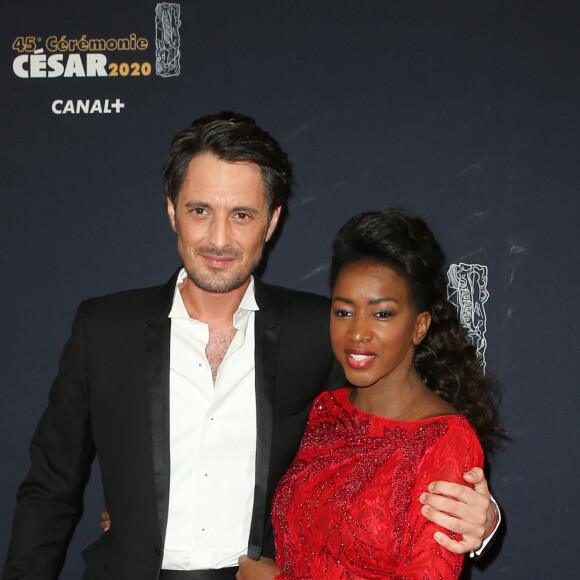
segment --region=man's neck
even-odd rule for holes
[[[190,317],[206,324],[210,327],[221,327],[225,324],[232,325],[233,315],[238,309],[250,282],[250,278],[239,287],[224,293],[210,292],[202,289],[192,282],[190,278],[186,277],[180,287],[181,296],[186,309]]]

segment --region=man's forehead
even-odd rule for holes
[[[260,167],[255,163],[247,161],[237,161],[231,162],[222,160],[211,154],[201,154],[196,156],[190,161],[186,175],[178,194],[189,198],[193,195],[197,200],[209,203],[213,201],[222,203],[226,202],[245,205],[251,202],[252,205],[260,205],[266,201],[263,179]]]

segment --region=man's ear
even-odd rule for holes
[[[173,230],[176,231],[175,220],[175,207],[172,201],[168,196],[167,198],[167,211],[169,219],[171,225]]]
[[[422,342],[426,335],[430,325],[431,321],[431,313],[427,311],[417,314],[415,333],[413,338],[413,342],[416,346]]]
[[[281,206],[277,206],[272,213],[266,234],[265,239],[266,243],[270,239],[276,228],[281,212]]]

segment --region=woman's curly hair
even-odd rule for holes
[[[340,229],[333,243],[333,253],[330,276],[331,287],[333,287],[340,271],[347,264],[362,261],[378,262],[391,268],[405,279],[412,304],[418,312],[429,311],[431,315],[431,323],[426,338],[415,348],[414,363],[421,380],[433,391],[454,406],[457,411],[466,415],[474,427],[484,448],[489,450],[497,436],[504,433],[498,422],[494,401],[496,393],[495,383],[485,375],[474,346],[469,342],[461,325],[456,308],[447,298],[447,286],[445,268],[445,255],[430,229],[422,219],[400,209],[387,209],[364,212],[353,217]]]

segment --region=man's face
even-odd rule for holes
[[[264,244],[274,232],[280,213],[280,207],[275,209],[270,220],[259,165],[248,162],[226,162],[210,154],[200,154],[192,159],[182,187],[179,192],[176,208],[168,198],[167,205],[169,218],[178,240],[178,250],[189,278],[200,288],[210,292],[225,293],[244,285],[260,261]]]

